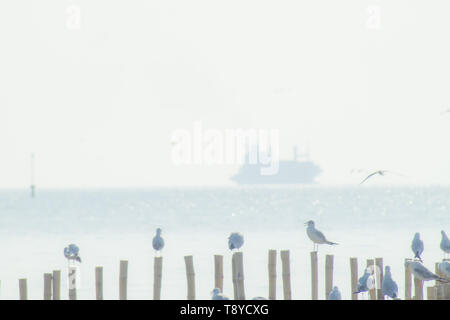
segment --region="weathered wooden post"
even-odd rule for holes
[[[358,300],[358,294],[354,294],[356,293],[353,293],[357,291],[358,273],[358,265],[357,258],[355,257],[351,257],[353,258],[350,258],[351,279],[351,294],[352,300]]]
[[[374,260],[372,259],[367,259],[367,268],[371,271],[373,276],[374,276],[375,272],[374,271]],[[376,300],[376,291],[375,287],[369,290],[370,301],[371,300]]]
[[[153,299],[156,300],[160,300],[161,298],[161,292],[162,272],[163,258],[161,257],[155,257],[154,260],[154,276],[153,295]]]
[[[311,259],[311,288],[312,300],[318,300],[318,262],[317,253],[318,252],[314,251],[310,253]]]
[[[52,273],[44,273],[44,290],[43,299],[46,300],[51,300],[52,294]]]
[[[427,300],[436,300],[436,295],[435,293],[436,289],[433,285],[432,287],[427,287]]]
[[[412,259],[405,259],[405,300],[411,300],[412,296],[411,289],[412,279],[412,275],[410,270],[406,265],[407,262],[411,260]]]
[[[223,293],[223,256],[221,255],[215,255],[214,258],[214,262],[215,282],[215,288],[219,288]]]
[[[20,300],[26,300],[28,299],[27,292],[27,279],[19,279],[19,294]]]
[[[414,300],[423,300],[423,281],[414,277]]]
[[[119,285],[119,299],[122,300],[127,300],[127,285],[128,265],[128,261],[124,260],[120,260],[120,266]]]
[[[95,267],[95,278],[96,296],[96,300],[103,300],[103,268],[102,266],[99,266]]]
[[[193,256],[186,256],[184,257],[186,269],[187,283],[187,299],[190,300],[195,300],[195,275],[193,261]]]
[[[268,295],[269,300],[276,300],[276,277],[277,277],[276,273],[276,269],[277,251],[275,250],[269,250],[268,257],[268,263],[269,283],[269,297]]]
[[[383,262],[383,258],[379,257],[381,258],[376,258],[375,261],[376,282],[377,288],[377,300],[384,300],[384,295],[382,291],[382,284],[384,272],[383,267],[384,269]]]
[[[332,255],[326,255],[325,268],[325,300],[328,300],[329,295],[332,290],[333,286],[333,276],[334,260],[334,256]]]
[[[69,296],[69,300],[76,300],[77,298],[77,288],[76,269],[78,269],[74,266],[69,266],[68,271],[69,271],[68,276]]]
[[[52,276],[52,292],[53,300],[60,300],[61,276],[61,271],[59,270],[54,270]]]
[[[244,278],[243,259],[243,253],[241,252],[235,252],[232,257],[233,277],[235,300],[245,300]]]
[[[282,264],[282,272],[283,286],[283,290],[284,300],[291,300],[291,290],[290,269],[290,255],[289,250],[281,250],[280,253]]]

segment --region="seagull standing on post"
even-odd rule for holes
[[[440,243],[440,247],[444,252],[444,258],[445,260],[448,254],[449,256],[450,252],[450,241],[446,234],[444,230],[441,231],[442,238]]]
[[[323,233],[316,229],[314,221],[310,220],[304,224],[307,225],[307,234],[310,239],[313,243],[313,251],[317,251],[318,251],[318,245],[320,244],[337,245],[337,243],[333,242],[327,240]],[[317,246],[317,250],[316,249],[316,244]]]
[[[76,261],[80,263],[81,263],[81,259],[79,255],[79,248],[74,244],[69,244],[69,246],[64,248],[64,256],[68,259],[69,265],[72,260],[72,262]]]
[[[427,281],[434,280],[445,283],[449,282],[449,281],[435,274],[426,268],[421,262],[417,261],[405,261],[405,266],[410,269],[413,275],[418,279],[423,281]]]
[[[395,300],[398,296],[398,289],[397,282],[393,281],[390,269],[390,266],[385,266],[385,274],[383,275],[382,288],[382,293],[387,296]]]
[[[341,300],[342,298],[341,299],[341,294],[337,286],[334,286],[328,297],[328,300]]]
[[[160,253],[164,246],[164,240],[161,236],[161,232],[162,232],[161,228],[157,228],[156,231],[156,236],[153,238],[152,245],[155,251],[155,255],[157,256],[159,252]]]
[[[366,292],[373,288],[374,288],[374,281],[371,270],[367,267],[364,272],[363,276],[358,279],[357,287],[357,291],[353,293],[355,294],[362,293],[364,298],[364,292]]]
[[[237,232],[232,232],[234,233],[231,233],[228,239],[228,246],[231,251],[232,251],[235,249],[239,250],[242,246],[244,242],[244,238],[242,234]]]
[[[414,258],[416,258],[421,262],[423,262],[421,258],[421,254],[423,253],[424,249],[424,244],[422,240],[420,238],[420,234],[417,232],[414,237],[411,246],[411,248],[414,254]]]

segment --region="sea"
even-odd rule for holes
[[[224,293],[233,298],[231,255],[226,239],[232,231],[244,234],[245,242],[241,250],[244,256],[244,280],[246,297],[268,296],[268,249],[290,250],[292,299],[311,299],[311,267],[310,256],[313,246],[306,234],[305,222],[311,220],[336,246],[321,245],[318,252],[319,274],[319,299],[325,299],[325,255],[334,254],[334,285],[338,286],[344,299],[351,299],[350,257],[358,257],[359,277],[363,272],[369,259],[382,257],[385,265],[391,266],[393,278],[398,284],[400,297],[404,298],[405,258],[412,258],[411,242],[415,233],[420,233],[425,245],[423,256],[425,266],[434,271],[435,263],[442,260],[443,254],[439,247],[442,229],[450,233],[450,187],[440,186],[314,186],[293,187],[281,186],[192,188],[104,189],[80,190],[38,190],[35,198],[31,198],[28,190],[0,190],[0,299],[19,299],[19,279],[27,278],[29,299],[43,299],[43,275],[54,270],[62,271],[61,298],[68,299],[68,263],[63,254],[63,248],[72,243],[79,247],[82,261],[78,268],[77,299],[95,299],[95,266],[103,266],[104,299],[119,299],[119,260],[128,260],[128,299],[153,299],[153,263],[155,255],[151,242],[156,228],[161,227],[164,240],[161,299],[187,299],[187,286],[184,256],[193,255],[197,299],[210,299],[214,284],[214,255],[224,255]],[[280,255],[277,260],[277,299],[283,299]],[[434,281],[425,285],[434,285]]]

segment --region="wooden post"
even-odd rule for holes
[[[46,300],[51,300],[52,294],[52,273],[44,273],[44,290],[43,299]]]
[[[357,259],[356,257],[352,257],[353,258],[350,258],[351,278],[351,294],[352,300],[358,300],[358,294],[354,294],[356,293],[353,293],[357,291],[358,273],[358,264]]]
[[[215,288],[219,288],[223,293],[223,256],[221,255],[215,255],[214,258],[214,262],[215,282]]]
[[[61,271],[59,270],[54,270],[52,276],[52,292],[53,300],[60,300],[61,276]]]
[[[156,300],[160,300],[161,298],[161,292],[162,272],[163,258],[161,257],[155,257],[154,260],[154,276],[153,295],[153,299]]]
[[[124,260],[120,260],[120,266],[119,285],[119,300],[127,300],[127,283],[128,265],[128,261]]]
[[[414,278],[414,300],[423,300],[423,281],[418,279],[415,276]]]
[[[187,283],[187,299],[190,300],[195,300],[195,275],[193,261],[193,256],[186,256],[184,257],[186,269]]]
[[[103,300],[103,267],[99,266],[98,265],[95,269],[95,278],[96,296],[96,300]]]
[[[20,300],[26,300],[28,299],[27,294],[27,279],[19,279],[19,292]]]
[[[433,287],[427,287],[427,300],[436,300],[436,295],[435,293],[436,289],[433,285]]]
[[[283,290],[284,300],[290,300],[292,299],[291,294],[291,290],[290,269],[290,255],[289,250],[281,250],[280,253],[282,264],[282,272],[283,286]]]
[[[317,251],[312,251],[314,252],[310,252],[311,260],[311,288],[312,300],[318,300],[318,264]]]
[[[277,251],[275,250],[269,250],[268,257],[268,263],[269,283],[269,297],[268,295],[269,300],[276,300],[276,277],[277,277],[276,273],[276,269]]]
[[[377,258],[375,259],[375,263],[376,269],[375,267],[376,276],[377,296],[377,300],[384,300],[384,295],[382,291],[382,284],[384,272],[383,267],[384,269],[383,262],[383,258]]]
[[[367,259],[367,268],[372,271],[372,275],[373,277],[375,273],[374,270],[374,260],[372,259]],[[377,289],[373,288],[369,290],[370,301],[371,300],[376,300],[376,290]]]
[[[332,290],[333,286],[333,276],[334,260],[334,256],[332,255],[326,255],[325,270],[325,300],[328,300],[329,295]]]
[[[410,261],[412,259],[405,259],[405,300],[411,300],[412,296],[411,289],[412,275],[410,270],[407,266],[406,268],[406,262]]]
[[[69,281],[69,300],[76,300],[77,298],[77,292],[76,271],[76,267],[70,266],[69,269],[68,279]]]
[[[232,257],[233,277],[234,292],[235,296],[235,300],[245,300],[244,278],[243,259],[243,253],[241,252],[235,252]]]

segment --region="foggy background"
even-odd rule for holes
[[[430,184],[450,184],[450,154],[448,150],[450,133],[450,113],[442,113],[450,107],[450,46],[448,41],[450,2],[443,0],[431,1],[283,1],[240,0],[220,1],[113,1],[109,0],[83,1],[8,1],[0,2],[0,188],[26,188],[30,182],[30,153],[36,153],[36,183],[38,188],[201,185],[226,185],[239,166],[176,166],[172,163],[170,138],[173,131],[180,129],[192,130],[193,121],[201,121],[205,129],[262,128],[280,130],[280,159],[292,159],[292,149],[295,144],[301,151],[309,150],[310,158],[321,166],[323,173],[318,180],[322,184],[358,184],[361,178],[350,173],[352,169],[378,170],[385,169],[399,172],[409,177],[376,177],[372,183]]]

